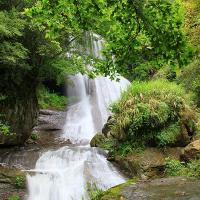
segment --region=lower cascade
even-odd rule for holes
[[[89,146],[89,142],[95,134],[101,130],[109,115],[108,107],[111,103],[119,98],[122,90],[126,88],[129,83],[126,79],[122,78],[119,82],[109,80],[108,78],[102,77],[98,77],[94,80],[90,80],[85,76],[79,74],[69,78],[71,83],[67,89],[68,96],[71,101],[67,111],[66,122],[63,130],[63,134],[58,136],[64,140],[70,140],[72,144],[68,146],[60,148],[60,149],[43,153],[36,163],[35,167],[27,177],[29,193],[28,196],[28,200],[88,200],[89,198],[87,191],[88,183],[93,184],[98,188],[102,189],[106,189],[122,183],[126,180],[117,170],[114,166],[106,160],[106,156],[104,151],[97,148],[92,148]]]

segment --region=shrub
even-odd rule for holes
[[[20,198],[18,194],[15,194],[11,196],[7,199],[10,200],[20,200]]]
[[[37,141],[39,139],[39,135],[37,133],[33,133],[31,134],[31,138],[33,141]]]
[[[87,186],[88,193],[90,198],[90,200],[100,200],[104,193],[104,191],[103,190],[98,188],[95,184],[88,183]]]
[[[168,176],[181,176],[186,174],[185,171],[186,167],[182,164],[181,163],[179,160],[175,160],[167,158],[166,161],[165,170],[165,174]]]
[[[165,128],[162,130],[160,132],[156,137],[158,141],[159,146],[167,146],[168,144],[172,144],[177,138],[181,131],[179,124],[180,123],[175,123],[170,125],[166,128]]]
[[[184,69],[183,73],[179,76],[179,80],[183,85],[186,89],[187,91],[191,91],[195,93],[194,99],[198,106],[200,106],[200,60],[196,60],[193,62],[188,66]]]
[[[26,177],[24,176],[17,176],[15,180],[15,184],[16,188],[25,188],[26,182]]]
[[[39,104],[40,108],[45,109],[54,109],[63,110],[66,106],[67,102],[67,98],[65,96],[59,95],[60,94],[50,92],[48,89],[44,88],[43,88],[41,89],[40,89],[38,94]]]
[[[131,141],[139,145],[162,146],[175,145],[179,134],[185,134],[185,129],[189,130],[189,136],[196,134],[197,130],[197,112],[195,111],[195,107],[192,101],[192,96],[186,93],[182,87],[170,82],[163,80],[155,80],[148,82],[133,82],[126,92],[124,92],[120,100],[112,105],[111,109],[113,113],[113,118],[114,122],[111,128],[112,135],[123,141]],[[122,132],[125,133],[123,136]]]
[[[166,159],[165,174],[168,176],[180,176],[195,177],[200,179],[200,159],[196,159],[191,161],[192,162],[186,163],[182,163],[178,160],[168,159],[170,158]]]
[[[10,133],[10,126],[0,122],[0,133],[2,133],[4,135],[8,136]]]
[[[167,79],[169,81],[175,81],[177,77],[177,75],[179,72],[179,68],[173,68],[170,66],[163,66],[162,68],[157,71],[157,72],[153,77],[153,79]]]

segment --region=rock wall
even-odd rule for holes
[[[17,89],[16,90],[13,94],[8,96],[9,97],[2,102],[1,101],[0,108],[0,112],[4,120],[10,125],[11,129],[11,134],[10,134],[6,136],[1,133],[0,134],[0,146],[19,145],[24,143],[29,137],[31,133],[32,129],[36,122],[36,120],[38,116],[38,104],[36,94],[36,88],[30,85],[24,85],[24,86]]]

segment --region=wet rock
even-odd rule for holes
[[[107,122],[108,123],[105,123],[102,129],[102,133],[107,137],[109,136],[110,130],[110,126],[114,123],[112,122],[112,118],[113,117],[109,116]]]
[[[99,133],[97,133],[92,139],[90,143],[91,147],[101,147],[103,143],[104,143],[106,138],[105,137],[103,134]]]
[[[2,200],[6,200],[11,196],[17,194],[22,200],[25,196],[26,192],[26,184],[25,179],[26,181],[25,175],[26,177],[26,173],[21,171],[18,169],[13,167],[3,166],[1,164],[0,169],[0,199]]]
[[[40,110],[38,122],[37,126],[33,129],[36,130],[59,130],[63,129],[63,128],[65,121],[66,116],[66,112],[62,111],[45,110]]]
[[[41,154],[46,151],[50,150],[57,149],[70,144],[70,140],[61,140],[63,139],[58,137],[63,133],[60,131],[41,131],[37,133],[38,135],[38,139],[34,142],[26,143],[26,145],[18,147],[6,148],[1,148],[0,151],[0,163],[5,163],[10,166],[15,166],[20,167],[24,169],[33,169],[35,166],[35,164]]]
[[[136,176],[140,177],[144,176],[148,178],[152,178],[159,177],[164,175],[165,159],[169,157],[169,158],[174,159],[180,159],[180,157],[182,153],[182,148],[168,148],[161,150],[163,149],[152,148],[148,148],[143,151],[139,152],[134,152],[130,153],[126,156],[115,156],[113,161],[117,163],[122,170],[130,176]]]
[[[149,181],[134,183],[132,182],[123,184],[110,189],[106,192],[100,200],[199,200],[200,198],[200,180],[199,180],[192,178],[176,177],[174,178],[169,178],[157,179]]]
[[[195,140],[197,141],[194,141],[186,146],[184,149],[184,154],[183,154],[185,158],[189,159],[193,159],[197,157],[200,153],[200,140]]]
[[[7,135],[4,135],[4,134],[0,132],[0,146],[13,146],[19,144],[18,137],[19,136],[15,133],[11,133]]]
[[[53,110],[44,109],[40,109],[39,114],[42,115],[55,115],[59,113],[59,111]]]
[[[102,133],[106,136],[104,137],[110,138],[114,138],[120,140],[122,140],[126,138],[126,134],[124,130],[125,129],[120,128],[122,129],[117,132],[113,132],[111,129],[111,127],[115,125],[116,122],[115,121],[113,117],[111,116],[110,116],[107,121],[102,130]]]

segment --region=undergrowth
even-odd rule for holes
[[[200,179],[200,160],[199,158],[192,160],[191,161],[187,163],[183,162],[178,161],[180,160],[175,160],[167,158],[166,161],[165,174],[168,176],[180,176],[195,177],[199,179]]]
[[[18,194],[14,194],[7,199],[9,200],[20,200],[20,198]]]
[[[113,113],[113,117],[112,119],[114,122],[111,128],[112,135],[122,143],[128,141],[135,145],[132,146],[152,146],[163,147],[173,145],[177,142],[178,135],[182,134],[182,127],[187,126],[190,130],[190,134],[194,135],[197,131],[197,126],[198,116],[194,105],[192,101],[192,96],[186,93],[182,87],[170,82],[163,80],[153,80],[155,81],[143,82],[134,82],[122,96],[120,100],[112,105],[111,109]],[[129,144],[126,148],[130,149]]]
[[[0,121],[0,133],[1,133],[6,136],[10,135],[11,129],[12,128],[8,125]]]
[[[39,103],[39,107],[42,109],[51,109],[62,110],[66,108],[67,102],[67,98],[64,96],[60,95],[56,93],[51,92],[47,89],[45,88],[43,88],[39,90],[38,95]]]
[[[104,193],[104,191],[103,190],[98,188],[95,184],[88,183],[87,186],[88,193],[90,200],[100,200]]]

